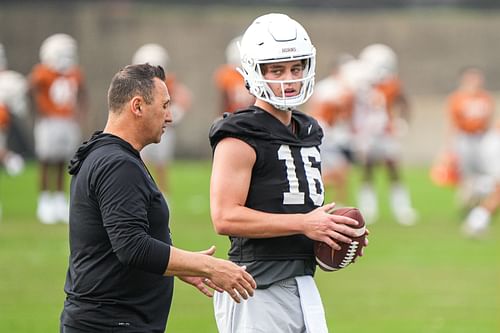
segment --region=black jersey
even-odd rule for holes
[[[253,167],[248,196],[245,206],[260,211],[272,213],[306,213],[323,204],[324,192],[321,176],[319,147],[323,134],[316,120],[298,111],[292,111],[292,120],[296,127],[295,135],[290,129],[269,113],[257,107],[250,108],[228,115],[214,124],[210,132],[210,140],[213,150],[221,139],[228,137],[237,138],[249,144],[256,152],[256,161]],[[314,260],[312,240],[301,234],[290,236],[254,239],[235,237],[231,237],[230,260],[238,262],[296,260]]]
[[[164,332],[172,299],[173,287],[173,277],[162,276],[168,265],[171,241],[168,221],[169,213],[165,200],[141,160],[138,152],[130,144],[111,134],[96,133],[91,139],[80,147],[70,165],[70,171],[72,175],[71,190],[69,237],[70,243],[70,256],[65,288],[67,296],[60,323],[85,331],[100,332],[108,331],[139,332]]]

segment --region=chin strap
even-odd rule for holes
[[[274,107],[279,110],[285,112],[290,112],[294,109],[291,107],[284,106],[282,105],[272,104],[273,106]]]

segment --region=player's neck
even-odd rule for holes
[[[285,125],[287,126],[290,125],[292,117],[292,112],[290,111],[286,111],[280,110],[276,108],[272,105],[264,101],[257,99],[255,103],[255,107],[256,106],[271,114]]]

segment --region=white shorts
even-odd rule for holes
[[[321,154],[321,164],[323,172],[343,168],[350,163],[344,151],[345,150],[350,150],[351,134],[348,128],[341,124],[333,127],[324,125],[320,122],[324,135],[320,148]]]
[[[500,182],[500,131],[496,130],[492,130],[484,136],[481,142],[480,151],[480,157],[482,172],[488,176],[492,177],[498,182]]]
[[[141,156],[146,163],[161,164],[166,164],[173,160],[174,156],[175,138],[175,133],[173,127],[167,127],[166,131],[163,134],[159,143],[155,144],[156,143],[150,144],[143,148],[141,152]]]
[[[81,141],[81,131],[77,122],[73,119],[57,118],[43,118],[36,122],[34,129],[35,151],[38,159],[42,161],[56,162],[67,161],[72,157]]]
[[[356,151],[360,156],[361,160],[371,160],[376,161],[391,160],[395,160],[399,159],[401,151],[401,145],[398,139],[394,136],[388,133],[384,133],[384,134],[376,136],[364,136],[362,135],[356,138]]]
[[[302,333],[311,332],[324,333],[328,331],[320,298],[312,277],[302,277],[312,288],[303,292],[313,293],[310,298],[319,305],[315,304],[319,311],[313,306],[313,314],[308,310],[311,325],[307,326],[304,319],[305,315],[303,311],[299,291],[298,281],[294,278],[277,282],[266,289],[256,289],[254,295],[247,300],[242,300],[238,305],[226,292],[222,293],[216,292],[214,296],[214,310],[219,333],[273,333],[277,332],[284,333]],[[310,304],[307,304],[310,311]]]
[[[460,134],[456,136],[455,146],[455,150],[457,154],[460,173],[464,179],[469,177],[473,177],[483,172],[483,163],[480,156],[481,152],[481,146],[483,141],[484,135],[481,134],[477,135],[464,134]]]

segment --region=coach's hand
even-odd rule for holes
[[[204,294],[208,296],[213,294],[205,287],[209,287],[220,292],[228,292],[233,299],[239,303],[241,298],[246,299],[254,294],[256,283],[250,274],[246,271],[246,267],[241,267],[229,261],[213,257],[215,250],[215,245],[204,251],[194,252],[184,250],[171,246],[170,251],[169,263],[164,275],[169,276],[177,276],[186,282],[193,285],[197,288]]]
[[[214,261],[214,265],[210,277],[205,279],[204,282],[216,290],[220,292],[226,291],[232,297],[235,302],[239,303],[242,298],[247,300],[249,296],[253,296],[256,284],[251,275],[247,272],[245,266],[239,266],[227,260],[220,259],[213,257]],[[215,252],[215,246],[213,246],[207,250],[199,252],[212,256]]]
[[[215,285],[210,279],[202,277],[182,276],[177,277],[184,282],[193,286],[199,290],[202,293],[208,297],[213,297],[212,289],[222,293],[224,290]],[[216,249],[215,246],[211,246],[208,250],[200,251],[198,253],[204,254],[212,256],[215,252]]]
[[[227,260],[214,258],[215,262],[212,273],[209,279],[217,286],[227,292],[232,297],[235,302],[240,303],[241,298],[247,299],[253,295],[256,287],[256,283],[251,275],[247,272],[245,266],[239,266]]]
[[[224,290],[216,286],[210,279],[201,277],[182,276],[178,276],[178,278],[184,282],[193,286],[199,290],[202,293],[208,297],[213,297],[213,294],[212,289],[217,290],[215,291],[223,292]]]

